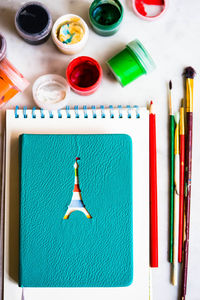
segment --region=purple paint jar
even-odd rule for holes
[[[52,18],[50,13],[46,6],[39,2],[33,1],[35,2],[28,2],[21,7],[17,12],[15,18],[15,24],[18,34],[28,43],[34,45],[36,45],[44,43],[49,37],[51,32],[52,24]]]
[[[5,38],[0,34],[0,61],[3,60],[4,56],[5,58],[7,46]]]

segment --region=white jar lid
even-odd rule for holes
[[[61,76],[56,74],[45,74],[47,75],[40,76],[34,83],[32,89],[33,97],[38,107],[49,110],[55,110],[63,108],[68,104],[69,95],[70,91],[70,88],[67,82],[64,77]]]

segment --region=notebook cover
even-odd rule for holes
[[[132,139],[126,134],[76,135],[51,135],[25,134],[20,136],[20,161],[21,166],[20,187],[20,252],[19,285],[25,287],[110,287],[127,286],[132,283],[133,275],[132,190]],[[81,191],[82,203],[92,218],[88,218],[82,211],[74,211],[67,219],[63,219],[70,205],[80,207],[80,202],[73,193],[77,188]],[[79,186],[75,186],[75,169],[76,157],[80,158],[78,162],[78,172]]]

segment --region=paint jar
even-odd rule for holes
[[[89,31],[88,27],[84,20],[80,17],[76,15],[72,14],[66,14],[68,15],[64,15],[57,19],[57,20],[54,24],[52,30],[52,38],[55,44],[59,50],[65,54],[72,55],[77,53],[81,51],[85,45],[88,39]]]
[[[6,54],[7,44],[5,39],[0,33],[0,61],[3,60]]]
[[[51,32],[52,24],[52,18],[49,11],[46,6],[39,2],[34,1],[32,2],[28,2],[23,5],[17,12],[15,18],[15,23],[16,29],[19,35],[28,43],[34,45],[36,45],[44,43],[49,37]]]
[[[7,102],[18,93],[22,92],[26,89],[29,84],[29,82],[24,78],[22,74],[18,72],[12,64],[5,58],[0,62],[0,106],[1,106]]]
[[[108,60],[107,64],[110,69],[116,78],[123,87],[137,78],[144,74],[146,74],[154,70],[155,69],[155,65],[151,57],[144,47],[138,40],[134,40],[127,45],[126,46],[123,50],[109,60]]]
[[[59,75],[55,74],[49,74],[41,76],[34,82],[32,89],[33,95],[34,100],[39,107],[44,109],[51,110],[57,110],[62,108],[66,106],[68,103],[69,96],[70,92],[70,88],[66,80],[66,79]]]
[[[94,59],[90,57],[84,56],[80,56],[71,61],[67,68],[66,72],[66,76],[69,84],[72,89],[77,93],[81,95],[89,95],[95,92],[98,88],[102,79],[102,69],[99,63]]]
[[[159,18],[167,11],[168,7],[168,0],[145,0],[147,1],[141,0],[132,0],[132,3],[133,9],[136,15],[142,19],[147,21],[151,21],[156,20]]]
[[[119,1],[117,0],[95,0],[91,5],[89,11],[89,15],[91,24],[95,32],[100,35],[105,36],[109,36],[115,34],[118,30],[123,18],[123,7]]]

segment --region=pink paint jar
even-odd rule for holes
[[[98,88],[101,82],[102,78],[102,69],[99,63],[94,59],[90,57],[84,56],[80,56],[71,61],[67,68],[66,72],[66,76],[69,84],[72,89],[78,94],[87,96],[95,92]]]
[[[6,103],[13,97],[20,92],[23,92],[29,84],[29,83],[17,69],[5,58],[0,62],[0,107]]]

